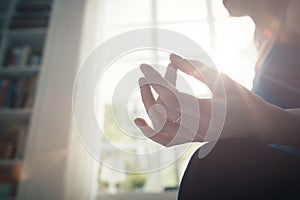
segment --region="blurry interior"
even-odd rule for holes
[[[94,158],[86,149],[78,135],[72,109],[74,104],[73,87],[78,70],[93,51],[105,41],[121,33],[136,29],[153,27],[175,31],[191,39],[201,46],[212,59],[219,70],[247,88],[251,89],[257,55],[253,40],[254,24],[249,17],[230,17],[221,0],[68,0],[1,0],[0,5],[0,199],[176,199],[179,184],[188,161],[192,154],[201,144],[190,145],[182,155],[178,156],[176,147],[167,154],[161,153],[157,159],[149,160],[136,160],[122,156],[122,151],[145,153],[158,150],[163,147],[149,140],[140,140],[124,135],[114,120],[115,113],[122,119],[122,127],[132,127],[132,121],[136,115],[146,115],[138,91],[133,92],[127,104],[112,105],[111,98],[115,87],[122,76],[142,63],[156,63],[162,65],[168,65],[168,53],[146,50],[130,52],[112,64],[112,70],[107,72],[99,84],[95,93],[95,116],[104,133],[101,141],[93,140],[96,130],[89,126],[89,119],[82,119],[81,123],[86,127],[86,133],[89,137],[88,143],[95,151],[102,162]],[[158,170],[146,173],[124,173],[150,165],[160,166],[160,160],[174,158],[172,162]],[[104,164],[111,163],[118,166],[121,171],[117,171]],[[130,129],[132,135],[141,135],[136,129]],[[80,102],[79,106],[84,110],[85,102]],[[108,143],[113,144],[119,148],[112,148]],[[124,105],[128,111],[124,114]]]

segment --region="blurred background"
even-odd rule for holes
[[[114,89],[122,76],[140,64],[146,62],[168,65],[168,53],[148,51],[132,52],[112,64],[112,71],[107,72],[95,92],[95,101],[100,103],[95,106],[95,115],[105,136],[99,141],[93,139],[93,134],[97,134],[95,129],[89,127],[89,119],[82,119],[82,123],[86,123],[86,134],[90,137],[89,144],[98,152],[97,157],[104,161],[99,163],[86,150],[77,136],[72,113],[72,96],[73,86],[77,71],[92,52],[103,42],[121,33],[135,29],[152,27],[170,30],[180,33],[191,39],[201,46],[213,60],[218,69],[251,90],[257,53],[253,42],[254,24],[249,17],[234,18],[229,16],[221,0],[15,0],[1,0],[0,5],[0,199],[151,199],[176,199],[178,188],[186,166],[192,154],[201,144],[194,144],[188,148],[186,152],[178,157],[176,148],[169,154],[161,153],[158,158],[151,160],[139,160],[123,157],[120,151],[126,151],[134,153],[147,153],[158,150],[163,147],[148,140],[140,141],[123,134],[122,129],[115,121],[114,114],[123,119],[121,127],[131,127],[133,118],[138,115],[145,115],[138,91],[132,92],[128,104],[112,105],[111,100]],[[166,158],[174,158],[174,162],[154,172],[142,174],[119,172],[102,163],[111,163],[123,171],[133,171],[147,165],[159,165]],[[134,128],[132,135],[141,134]],[[113,144],[119,148],[113,148],[107,143]],[[82,109],[84,109],[84,102],[80,102]],[[121,111],[128,108],[127,114]]]

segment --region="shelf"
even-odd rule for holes
[[[24,35],[39,34],[46,34],[47,32],[47,28],[43,27],[42,28],[38,27],[36,28],[23,28],[9,29],[9,34],[14,35],[22,35],[26,34]]]
[[[19,66],[17,67],[11,67],[3,68],[5,67],[0,68],[0,77],[7,76],[14,77],[18,77],[29,76],[34,75],[38,73],[40,69],[40,66],[38,65],[34,65],[32,66],[27,66],[23,68]]]
[[[22,122],[28,122],[31,115],[32,109],[30,108],[17,108],[13,109],[5,108],[1,108],[0,111],[0,122],[17,122],[15,123]]]
[[[1,197],[1,200],[15,200],[17,198],[13,197]]]
[[[7,31],[8,38],[7,39],[7,47],[18,46],[30,45],[33,49],[39,50],[43,49],[43,45],[46,37],[47,32],[47,28],[23,28],[21,29],[11,29]]]
[[[1,197],[1,200],[15,200],[17,198],[13,197]]]
[[[20,160],[22,159],[0,159],[0,168],[3,167],[7,167],[12,166],[22,161]]]

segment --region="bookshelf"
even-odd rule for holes
[[[44,48],[48,30],[48,26],[53,2],[52,0],[1,0],[0,3],[0,199],[14,199],[17,193],[21,170],[19,166],[22,164],[26,143],[28,136],[28,130],[34,106],[34,101],[36,94],[36,88],[39,81],[39,74],[43,60]]]
[[[20,159],[8,159],[10,160],[5,159],[4,160],[0,160],[0,167],[3,167],[12,166],[20,162]]]
[[[22,77],[29,76],[38,75],[39,69],[40,71],[40,66],[38,65],[27,65],[26,68],[24,67],[20,69],[12,68],[1,68],[0,71],[0,77]]]
[[[29,123],[30,116],[32,111],[31,108],[23,108],[19,109],[1,109],[0,112],[0,123],[10,123],[14,122],[14,124],[21,125],[22,123],[26,125]]]

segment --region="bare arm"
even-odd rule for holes
[[[300,36],[300,25],[299,21],[300,17],[300,11],[299,13],[300,7],[300,1],[298,0],[290,0],[290,1],[287,12],[287,17],[288,29],[293,32]]]
[[[259,137],[263,142],[269,143],[282,144],[287,145],[300,146],[300,108],[292,109],[282,109],[278,107],[266,103],[265,107],[265,111],[266,115],[264,116],[265,122],[264,126],[262,128],[263,131],[257,133]]]
[[[299,121],[300,119],[300,108],[296,108],[294,109],[287,109],[285,110],[294,116],[294,117],[298,118]]]
[[[296,146],[300,146],[300,109],[283,109],[273,105],[265,101],[260,97],[248,90],[231,79],[227,76],[221,74],[221,78],[226,92],[226,115],[224,125],[219,136],[217,131],[213,133],[215,137],[206,137],[207,132],[211,119],[211,102],[180,92],[165,79],[149,65],[144,65],[140,68],[146,77],[140,80],[142,98],[146,109],[154,125],[154,129],[147,124],[145,120],[138,118],[134,121],[137,125],[146,136],[159,143],[166,146],[170,146],[182,143],[208,141],[216,139],[231,139],[254,138],[265,144],[279,144]],[[215,84],[220,83],[220,79],[215,79],[218,72],[205,66],[201,62],[187,60],[175,55],[171,55],[171,62],[174,67],[189,75],[193,76],[200,81],[205,83],[201,74],[204,74],[208,81],[206,82],[212,93],[215,99],[215,106],[224,105],[224,99]],[[152,94],[150,86],[159,94],[159,98],[163,102],[160,106],[159,111],[163,106],[166,111],[165,116],[151,108],[157,104]],[[195,115],[187,114],[182,111],[178,102],[180,99],[182,104],[187,106],[185,108],[191,112],[201,113],[200,117]],[[179,120],[181,115],[191,123],[187,126]],[[196,101],[199,105],[199,110],[189,107]],[[191,129],[190,126],[199,123],[198,129]],[[200,73],[194,68],[196,65]],[[185,127],[182,129],[178,128]]]

